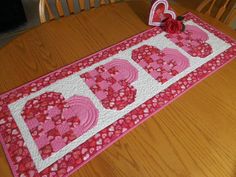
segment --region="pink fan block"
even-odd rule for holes
[[[97,124],[98,118],[98,111],[94,106],[92,102],[87,97],[79,96],[74,96],[70,98],[69,98],[66,103],[65,106],[66,108],[62,110],[62,115],[66,120],[70,119],[74,117],[79,117],[80,121],[79,126],[77,126],[75,130],[78,133],[76,133],[78,136],[81,135],[86,132]]]
[[[189,32],[190,34],[191,32],[191,35],[192,39],[197,40],[207,41],[209,38],[206,32],[205,32],[196,26],[190,25],[186,25],[186,26],[185,30]]]

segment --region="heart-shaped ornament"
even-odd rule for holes
[[[163,21],[167,18],[172,17],[170,18],[176,19],[176,15],[174,11],[171,8],[166,0],[158,0],[154,2],[153,3],[150,11],[149,20],[149,25],[154,26],[160,26]]]

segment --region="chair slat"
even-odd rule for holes
[[[46,16],[46,12],[45,10],[47,10],[48,14],[49,20],[51,20],[55,19],[55,16],[54,16],[48,3],[47,0],[41,0],[39,4],[39,11],[40,21],[41,23],[45,23],[47,20]],[[46,6],[46,9],[45,8]]]
[[[197,7],[197,11],[200,12],[212,1],[210,0],[205,0]]]
[[[45,5],[49,16],[49,20],[51,20],[55,19],[55,17],[52,12],[47,0],[45,0]]]
[[[95,0],[91,0],[89,1],[90,3],[90,7],[95,7]]]
[[[207,11],[206,14],[209,15],[210,15],[214,6],[216,2],[216,0],[213,0],[211,3],[210,7]]]
[[[45,9],[45,0],[41,0],[39,3],[39,13],[40,21],[41,23],[45,23],[46,22]]]
[[[236,19],[236,8],[232,9],[231,11],[225,20],[225,23],[229,25],[233,23]]]
[[[56,0],[56,6],[59,16],[62,17],[66,14],[64,14],[63,6],[61,0]]]
[[[50,0],[53,2],[56,7],[57,12],[60,17],[66,16],[65,15],[65,13],[64,8],[67,8],[70,14],[76,13],[78,10],[77,6],[79,5],[79,11],[84,10],[88,10],[91,8],[95,8],[100,6],[100,5],[112,3],[119,1],[121,1],[122,0]],[[48,0],[39,0],[39,13],[40,21],[41,23],[45,23],[48,20],[46,16],[46,10],[48,13],[49,20],[51,20],[56,19],[49,5]],[[63,8],[64,1],[66,3],[67,7],[65,7]],[[66,11],[67,13],[67,10],[65,9]],[[61,2],[63,1],[63,3]]]
[[[68,0],[66,1],[67,3],[68,7],[70,14],[71,14],[75,13],[74,0]]]
[[[84,10],[85,8],[85,1],[83,0],[79,0],[79,2],[80,10]]]
[[[235,11],[235,15],[233,15],[232,8],[236,8],[236,2],[233,4],[235,5],[230,5],[235,1],[228,0],[222,0],[223,2],[223,4],[219,9],[215,17],[217,20],[221,21],[226,24],[230,24],[236,17],[236,13]],[[210,6],[206,12],[205,14],[209,15],[213,14],[212,13],[213,8],[217,7],[218,3],[215,3],[219,1],[213,0],[203,0],[203,2],[197,7],[197,11],[200,12],[202,12],[210,3]],[[226,15],[226,18],[224,19],[221,18],[224,16]],[[231,12],[227,12],[229,11],[230,8],[231,10]]]
[[[228,5],[230,1],[231,0],[226,0],[226,2],[224,4],[219,10],[216,16],[216,19],[219,20],[221,18],[225,11],[227,6],[228,6]]]

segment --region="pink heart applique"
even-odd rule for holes
[[[175,19],[176,18],[176,14],[175,13],[170,7],[167,1],[165,0],[156,0],[152,5],[149,16],[149,25],[154,26],[160,26],[162,21],[166,19],[167,18],[171,18]]]
[[[134,102],[136,94],[136,89],[130,84],[137,80],[138,76],[138,72],[136,68],[131,65],[128,61],[120,59],[115,59],[110,62],[106,64],[100,66],[91,71],[85,73],[81,75],[87,85],[100,101],[104,107],[107,109],[120,110],[124,108],[128,105]]]
[[[166,34],[166,37],[170,39],[173,42],[184,50],[192,56],[195,57],[205,58],[206,57],[212,53],[212,47],[206,42],[209,38],[206,32],[199,28],[199,27],[192,25],[186,25],[185,31],[181,33],[171,34]]]
[[[155,79],[160,82],[163,83],[167,82],[170,79],[176,75],[180,73],[190,66],[187,58],[177,50],[176,49],[166,48],[162,50],[162,51],[157,48],[153,46],[145,45],[144,45],[132,51],[132,59],[136,62],[147,72]]]
[[[61,93],[51,92],[45,92],[45,93],[28,101],[23,108],[22,115],[36,144],[43,159],[47,158],[54,152],[56,152],[96,125],[98,120],[98,111],[89,98],[83,96],[79,96],[75,95],[66,100],[64,98]]]

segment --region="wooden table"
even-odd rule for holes
[[[71,176],[84,177],[197,177],[236,177],[236,84],[235,80],[236,72],[236,61],[233,61],[222,69],[206,79],[163,110],[145,122]],[[3,92],[27,82],[67,64],[118,42],[149,28],[145,23],[147,18],[148,7],[145,3],[138,1],[127,3],[120,3],[102,7],[98,9],[94,9],[88,12],[83,12],[75,16],[66,17],[60,20],[44,24],[27,32],[16,39],[0,50],[0,92]],[[10,170],[2,149],[0,151],[0,176],[5,177],[11,176]],[[212,18],[201,16],[204,20],[235,38],[236,34],[227,27],[213,20]],[[178,6],[174,7],[178,14],[184,13],[186,9]]]

